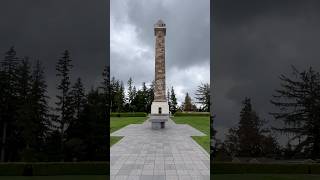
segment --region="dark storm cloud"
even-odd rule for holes
[[[55,87],[57,82],[55,65],[62,52],[66,49],[70,50],[74,67],[71,74],[73,78],[81,77],[87,88],[96,84],[100,78],[103,67],[107,62],[107,19],[107,5],[106,1],[102,0],[89,1],[85,0],[56,0],[52,1],[32,0],[25,1],[17,0],[0,1],[0,51],[2,55],[8,50],[10,46],[15,46],[18,56],[30,56],[31,59],[40,59],[45,67],[45,75],[49,86],[48,91],[50,97],[53,98],[56,93]]]
[[[154,46],[154,36],[145,36],[148,35],[153,34],[153,25],[158,19],[162,19],[167,24],[167,37],[166,41],[167,59],[168,66],[180,68],[184,68],[203,63],[208,61],[209,57],[209,47],[210,49],[209,40],[210,35],[209,20],[210,20],[209,13],[209,0],[200,0],[196,2],[192,0],[177,1],[151,1],[149,4],[149,0],[142,0],[138,1],[129,1],[128,8],[130,21],[140,28],[139,36],[143,39],[144,42],[150,46]]]
[[[320,72],[320,53],[319,49],[320,45],[320,23],[319,4],[315,1],[233,1],[229,0],[225,1],[220,0],[215,3],[214,55],[214,64],[213,77],[214,75],[215,112],[217,116],[215,123],[217,127],[222,129],[234,126],[239,121],[239,111],[241,107],[241,102],[246,96],[251,97],[255,109],[263,119],[271,120],[270,124],[275,123],[273,119],[268,113],[276,110],[269,102],[275,89],[279,87],[280,83],[278,76],[281,74],[291,74],[291,65],[295,65],[298,69],[303,70],[311,66]],[[223,137],[223,133],[218,136]]]

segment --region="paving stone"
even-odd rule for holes
[[[152,180],[153,179],[153,175],[142,175],[141,177],[140,175],[140,180]]]
[[[153,130],[151,128],[150,122],[147,121],[142,124],[131,124],[111,134],[111,136],[123,136],[122,140],[112,146],[110,150],[110,175],[111,180],[118,179],[126,179],[130,180],[141,179],[153,180],[162,179],[170,180],[191,179],[210,179],[209,173],[210,167],[210,161],[209,154],[190,137],[193,136],[203,136],[204,134],[188,125],[180,124],[175,124],[170,118],[165,129]]]

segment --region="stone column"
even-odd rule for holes
[[[166,95],[165,74],[165,42],[166,28],[164,23],[160,20],[155,24],[154,31],[156,37],[155,46],[155,78],[154,97],[154,101],[159,102],[166,102]]]
[[[165,44],[166,26],[162,20],[160,20],[155,24],[154,29],[154,34],[156,38],[155,43],[155,76],[154,97],[154,101],[152,102],[151,109],[151,113],[150,120],[152,124],[152,128],[154,129],[158,129],[165,128],[165,122],[168,120],[169,116],[169,108],[168,103],[166,97],[165,73]]]

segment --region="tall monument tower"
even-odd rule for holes
[[[154,34],[156,38],[155,43],[155,78],[154,97],[154,101],[152,102],[151,109],[151,114],[155,117],[151,118],[152,126],[155,129],[159,128],[157,126],[161,124],[161,128],[164,128],[164,122],[168,119],[169,113],[169,108],[166,96],[165,69],[165,43],[166,27],[165,23],[161,20],[159,20],[154,26]],[[159,124],[154,124],[154,122],[159,122],[157,121],[162,122]],[[157,117],[156,119],[155,116]]]

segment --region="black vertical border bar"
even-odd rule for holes
[[[107,98],[106,111],[107,129],[108,137],[107,146],[109,156],[108,157],[108,164],[107,171],[108,179],[110,179],[110,110],[109,112],[110,106],[109,107],[110,103],[110,0],[103,0],[106,1],[106,15],[105,13],[106,19],[106,37],[106,58],[107,56],[106,62],[107,70],[108,88]]]
[[[214,134],[213,124],[214,120],[214,113],[213,102],[214,97],[213,99],[214,92],[213,94],[214,89],[213,74],[214,56],[213,52],[214,54],[214,0],[210,0],[210,179],[213,179],[213,173],[212,168],[213,170],[214,154],[214,143],[215,143],[213,138]]]

